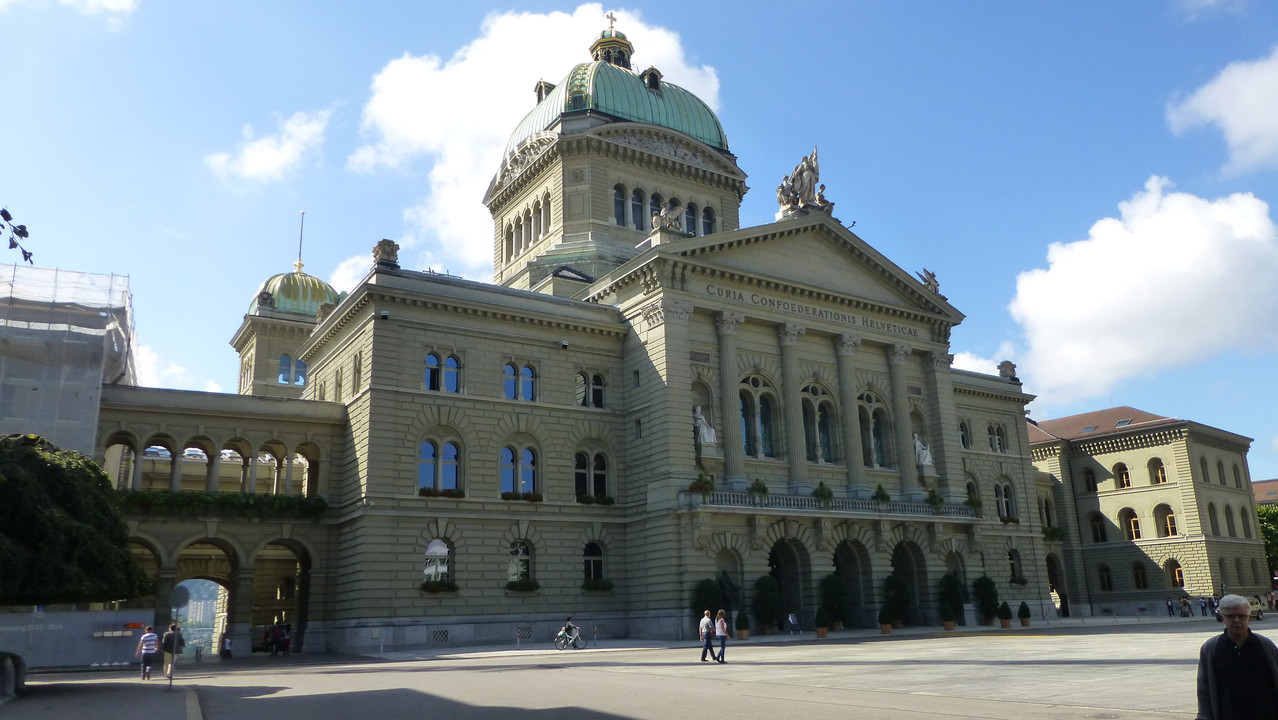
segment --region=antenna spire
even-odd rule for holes
[[[302,258],[302,251],[304,227],[305,210],[299,212],[301,216],[299,231],[299,236],[298,259],[295,265],[296,269],[296,272],[301,273],[303,265]]]

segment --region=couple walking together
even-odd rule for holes
[[[728,634],[725,610],[720,609],[712,621],[710,610],[705,610],[699,624],[700,636],[703,644],[702,649],[701,661],[706,662],[708,652],[711,660],[721,663],[726,663],[724,656]],[[719,651],[717,658],[713,645],[716,636],[719,640]]]

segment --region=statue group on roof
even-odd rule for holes
[[[812,208],[828,214],[832,212],[834,204],[826,200],[824,196],[825,185],[819,183],[819,165],[817,148],[813,152],[803,158],[790,174],[785,175],[777,188],[777,199],[782,212],[793,212],[803,208]]]

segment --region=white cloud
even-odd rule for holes
[[[1278,82],[1278,45],[1268,57],[1253,61],[1232,63],[1205,85],[1186,98],[1175,101],[1168,107],[1167,118],[1172,131],[1179,134],[1202,125],[1215,125],[1222,131],[1231,156],[1224,170],[1236,173],[1259,169],[1278,167]]]
[[[200,390],[210,392],[223,392],[219,383],[209,379],[201,380],[193,377],[185,367],[160,357],[151,347],[139,344],[135,358],[139,385],[147,387],[189,390]]]
[[[998,375],[998,364],[1005,360],[1014,360],[1016,356],[1016,351],[1010,342],[1002,342],[996,350],[994,358],[986,358],[967,351],[958,352],[954,356],[952,367],[957,369],[994,375]]]
[[[235,156],[227,153],[217,153],[205,157],[206,165],[223,180],[237,179],[256,180],[279,180],[289,171],[298,166],[305,157],[322,143],[332,110],[323,110],[312,113],[297,112],[286,120],[281,120],[279,132],[273,135],[254,139],[254,132],[251,126],[243,127],[244,141],[239,147]]]
[[[113,31],[121,29],[125,20],[137,10],[140,0],[59,0],[59,4],[69,7],[81,14],[91,16],[104,15],[107,20],[108,28]],[[37,7],[41,7],[41,0],[0,0],[0,15],[12,7],[21,5]]]
[[[1095,222],[1086,240],[1052,244],[1048,251],[1049,268],[1020,273],[1010,311],[1024,331],[1028,348],[1021,374],[1027,387],[1051,402],[1073,402],[1104,394],[1121,381],[1235,351],[1272,350],[1278,347],[1278,330],[1271,321],[1278,296],[1278,232],[1264,202],[1247,193],[1212,200],[1167,191],[1169,180],[1154,176],[1130,200],[1119,204],[1121,216]]]
[[[339,292],[351,292],[356,286],[368,273],[372,268],[372,252],[365,254],[351,257],[341,262],[328,278],[329,284]]]
[[[485,19],[479,36],[446,60],[436,55],[405,55],[388,63],[373,80],[370,98],[363,108],[362,129],[371,140],[348,157],[348,168],[358,172],[402,168],[424,156],[431,165],[428,194],[404,213],[408,229],[400,244],[417,255],[400,255],[405,267],[420,268],[430,265],[464,276],[487,279],[491,276],[492,222],[480,199],[498,167],[510,132],[535,103],[533,87],[540,78],[558,84],[577,63],[589,61],[588,46],[606,25],[601,4],[583,4],[571,12],[533,13],[511,12],[491,14]],[[672,31],[644,23],[636,13],[616,9],[617,25],[635,45],[635,68],[657,66],[667,80],[690,90],[713,108],[718,103],[718,77],[714,68],[691,66],[685,58],[680,37]]]
[[[1242,10],[1248,0],[1178,0],[1178,3],[1184,12],[1192,19],[1207,15],[1219,13],[1234,13]]]

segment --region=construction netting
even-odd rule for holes
[[[136,353],[128,277],[14,265],[0,265],[0,433],[39,433],[59,447],[93,454],[102,384],[136,385],[135,364]]]

